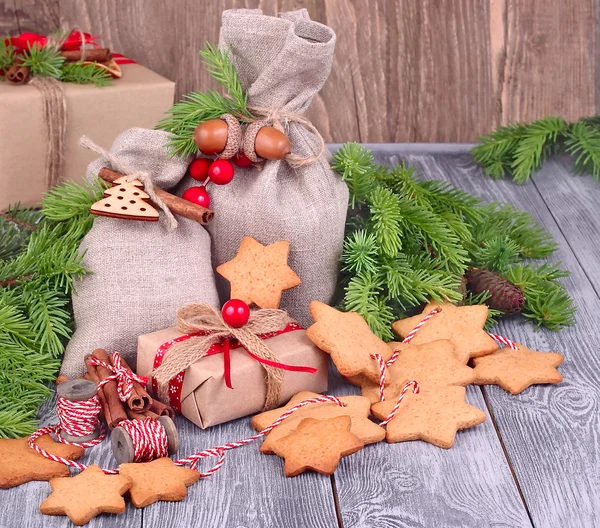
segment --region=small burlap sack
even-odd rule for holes
[[[209,234],[199,223],[177,216],[178,227],[168,230],[165,216],[162,212],[158,222],[146,222],[98,217],[89,233],[83,239],[79,250],[85,251],[83,264],[91,273],[78,282],[73,297],[73,306],[76,330],[66,350],[61,373],[69,377],[79,376],[85,372],[84,357],[98,347],[120,352],[130,365],[136,362],[137,336],[173,326],[178,308],[189,303],[205,303],[218,307],[218,296],[211,264],[211,247]],[[168,133],[161,131],[135,128],[122,133],[114,142],[110,152],[126,166],[149,173],[155,185],[166,190],[178,185],[182,189],[192,184],[184,178],[190,159],[169,158],[166,148]],[[105,166],[118,170],[110,161],[100,158],[89,165],[86,178],[90,181],[95,179],[100,169]]]
[[[328,152],[324,152],[318,160],[301,166],[284,161],[267,161],[263,170],[236,168],[234,180],[226,186],[210,186],[211,203],[217,213],[208,228],[213,240],[213,262],[216,267],[234,257],[244,236],[250,236],[265,244],[287,239],[290,243],[290,265],[303,281],[300,286],[284,293],[281,307],[302,325],[311,324],[308,305],[311,300],[330,302],[336,285],[339,258],[342,248],[348,200],[348,188],[330,168]],[[263,16],[261,10],[239,10],[224,11],[220,36],[220,48],[232,47],[230,56],[247,91],[249,110],[259,119],[267,115],[277,116],[290,140],[294,157],[313,158],[323,150],[321,140],[306,126],[289,118],[290,113],[303,114],[328,77],[331,68],[335,43],[335,34],[330,28],[310,20],[305,9],[283,14],[278,17]],[[218,276],[218,282],[222,300],[228,299],[228,282]]]

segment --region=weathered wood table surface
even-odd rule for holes
[[[217,474],[192,486],[185,502],[158,503],[139,511],[129,505],[124,515],[102,515],[89,522],[90,527],[338,527],[530,527],[600,527],[600,355],[598,351],[600,307],[600,185],[589,176],[573,177],[568,159],[552,159],[527,185],[517,186],[510,182],[485,179],[470,157],[467,145],[373,145],[378,160],[397,164],[402,159],[419,165],[426,179],[445,179],[486,200],[505,201],[530,212],[553,235],[560,247],[554,257],[572,272],[564,282],[577,305],[577,325],[557,333],[535,329],[521,317],[501,322],[499,332],[536,350],[564,352],[565,360],[560,369],[566,380],[557,386],[535,386],[514,397],[497,387],[468,387],[468,402],[485,410],[489,418],[480,426],[458,433],[454,447],[447,451],[422,442],[371,445],[341,463],[333,478],[308,473],[289,480],[282,475],[282,462],[277,456],[260,454],[256,444],[228,452],[225,465]],[[50,490],[46,482],[33,482],[11,490],[0,490],[0,528],[71,526],[67,518],[42,516],[37,509]],[[203,431],[178,417],[182,455],[252,435],[248,417]],[[83,461],[109,467],[114,465],[108,442],[89,450]],[[329,392],[339,395],[358,391],[332,374]],[[43,410],[44,423],[54,421],[54,403],[49,401]]]

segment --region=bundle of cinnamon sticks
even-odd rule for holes
[[[171,407],[153,399],[139,382],[133,382],[133,392],[126,402],[122,402],[119,398],[116,381],[112,380],[99,389],[97,395],[101,405],[103,418],[110,430],[114,429],[121,421],[132,419],[144,420],[148,417],[157,418],[164,415],[174,418],[174,412]],[[108,364],[114,365],[112,354],[108,354],[104,349],[96,349],[92,354],[85,357],[87,373],[84,377],[98,384],[105,379],[113,375],[112,371],[102,366],[91,365],[88,359],[92,356]],[[132,370],[122,357],[120,362],[128,371]]]

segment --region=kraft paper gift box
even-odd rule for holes
[[[260,412],[263,408],[266,392],[266,382],[265,371],[261,364],[240,348],[231,349],[231,375],[232,389],[228,388],[225,383],[223,354],[217,354],[205,357],[190,366],[185,372],[180,398],[181,413],[199,427],[205,428]],[[284,371],[279,405],[284,405],[296,393],[304,390],[319,393],[327,391],[328,383],[328,355],[317,348],[308,338],[304,330],[296,330],[265,340],[265,344],[274,352],[279,362],[287,365],[304,366],[316,368],[316,373]],[[138,340],[137,374],[150,377],[158,348],[166,342],[184,335],[174,327],[140,336]],[[153,389],[151,379],[147,389]]]
[[[81,135],[86,135],[105,148],[109,148],[117,135],[132,127],[153,128],[173,103],[175,84],[159,75],[138,64],[122,64],[122,78],[113,80],[110,86],[100,87],[62,82],[67,106],[66,146],[61,181],[73,180],[83,182],[88,164],[99,156],[95,153],[78,146]],[[46,170],[47,135],[43,118],[42,95],[38,89],[29,85],[13,85],[8,82],[0,82],[0,194],[0,211],[6,210],[9,205],[19,202],[24,206],[38,205],[47,189]]]

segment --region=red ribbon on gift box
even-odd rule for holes
[[[235,340],[226,339],[221,343],[217,343],[209,348],[205,357],[223,353],[224,365],[224,379],[227,387],[233,389],[231,378],[231,360],[230,353],[232,349],[242,348],[255,360],[262,364],[288,371],[314,374],[319,370],[312,367],[304,366],[290,365],[262,358],[254,354]],[[181,413],[181,395],[185,374],[183,370],[169,382],[169,388],[168,392],[171,406]],[[155,356],[153,368],[156,369],[161,365],[166,353],[172,345],[199,336],[206,336],[211,332],[199,332],[184,335],[166,342],[159,347]],[[283,329],[278,331],[262,334],[258,334],[259,339],[264,340],[294,331],[304,329],[296,323],[290,323]],[[158,386],[155,379],[152,379],[153,393],[158,394]]]
[[[17,52],[26,50],[38,43],[42,48],[47,43],[47,37],[45,36],[30,32],[24,32],[17,36],[6,39],[5,42],[13,45]],[[63,51],[73,51],[78,50],[82,47],[81,32],[73,31],[66,40],[61,49]],[[120,65],[125,64],[137,64],[134,60],[128,58],[121,54],[113,53],[113,58],[116,63]],[[101,37],[92,35],[88,33],[83,33],[84,37],[84,44],[94,46],[96,49],[100,47],[96,40]]]

